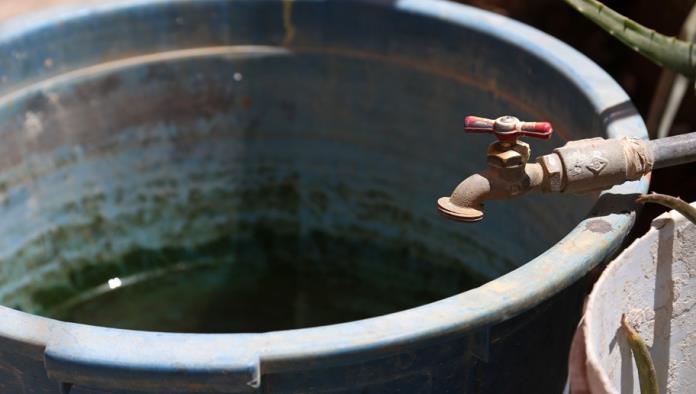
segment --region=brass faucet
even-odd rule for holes
[[[537,158],[535,163],[528,163],[530,156],[530,146],[518,139],[523,136],[549,139],[554,131],[549,122],[523,122],[513,116],[504,116],[494,120],[472,116],[465,118],[465,132],[490,133],[496,135],[497,141],[489,145],[487,152],[487,169],[472,175],[459,184],[450,196],[438,198],[437,205],[439,212],[448,217],[463,222],[476,222],[483,218],[483,202],[487,200],[508,199],[539,189],[545,192],[564,192],[579,193],[605,189],[628,180],[636,180],[654,169],[696,160],[696,132],[649,142],[632,138],[614,139],[592,138],[569,142],[552,153]]]
[[[530,153],[530,146],[517,138],[524,136],[545,139],[549,139],[553,131],[552,126],[546,122],[522,122],[514,116],[504,116],[494,120],[471,116],[465,118],[465,131],[476,133],[492,133],[497,137],[497,141],[490,144],[487,150],[487,158],[488,168],[480,173],[470,176],[458,185],[450,197],[441,197],[437,202],[439,211],[446,216],[459,221],[472,222],[481,220],[483,216],[483,200],[505,199],[524,194],[540,187],[543,180],[543,173],[540,163],[529,164]]]

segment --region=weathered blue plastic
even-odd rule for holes
[[[518,22],[473,8],[437,0],[154,1],[132,0],[58,9],[9,22],[0,27],[0,170],[3,183],[0,234],[0,296],[21,304],[13,289],[30,280],[47,280],[32,271],[31,261],[6,259],[35,229],[80,216],[31,217],[35,204],[57,204],[69,190],[107,189],[117,183],[138,187],[139,167],[128,167],[147,155],[174,160],[168,151],[125,150],[122,156],[102,156],[96,143],[106,136],[122,136],[118,144],[136,144],[128,135],[173,135],[187,128],[213,135],[221,124],[262,135],[262,144],[247,143],[249,158],[286,156],[309,169],[302,173],[308,183],[325,180],[316,163],[336,163],[336,168],[352,168],[347,183],[378,185],[421,224],[396,235],[435,245],[445,253],[471,253],[471,269],[497,278],[480,287],[431,304],[375,318],[329,326],[253,334],[181,334],[123,330],[66,323],[0,306],[0,393],[183,392],[357,392],[364,393],[559,392],[565,381],[567,351],[581,308],[587,274],[615,252],[632,225],[631,195],[647,190],[647,179],[618,186],[603,194],[584,220],[590,199],[535,195],[508,202],[490,203],[483,223],[465,227],[435,216],[435,199],[449,192],[456,182],[482,167],[488,138],[462,134],[462,118],[468,114],[494,117],[503,114],[553,122],[559,135],[551,141],[532,145],[538,155],[568,140],[600,135],[646,137],[645,126],[620,87],[590,60],[557,40]],[[238,115],[221,100],[206,102],[218,86],[257,78],[270,94],[255,96],[251,115]],[[378,233],[389,234],[396,227],[352,217],[350,204],[321,216],[332,226],[369,223]],[[134,111],[167,94],[171,110],[120,121],[123,111]],[[84,184],[74,184],[51,171],[65,162]],[[144,244],[163,242],[135,233],[121,236]],[[477,248],[457,245],[457,233],[479,243]],[[106,216],[124,207],[105,203],[101,211]],[[368,147],[357,153],[343,149],[352,143]],[[184,160],[173,167],[183,173],[192,168]],[[330,142],[309,138],[326,130]],[[176,226],[167,221],[150,232]],[[99,249],[99,244],[84,243],[84,249]],[[166,117],[163,123],[147,116]]]

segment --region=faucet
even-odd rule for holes
[[[468,177],[455,188],[451,196],[438,198],[437,205],[439,212],[448,218],[465,222],[476,222],[484,217],[483,203],[488,200],[510,199],[537,190],[544,192],[579,193],[603,190],[626,181],[636,180],[655,169],[696,161],[696,132],[650,141],[632,138],[606,139],[600,137],[572,141],[548,154],[536,158],[535,163],[529,163],[530,146],[518,139],[524,136],[549,140],[553,132],[552,124],[545,122],[524,122],[512,116],[503,116],[494,120],[469,115],[465,120],[465,131],[475,133],[491,133],[498,139],[487,148],[487,169]]]

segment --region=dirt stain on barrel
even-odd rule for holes
[[[610,232],[612,228],[611,224],[605,220],[601,219],[595,219],[586,223],[585,228],[589,231],[596,233],[604,234]]]

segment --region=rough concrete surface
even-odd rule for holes
[[[583,324],[586,364],[577,363],[571,368],[577,371],[585,368],[589,391],[593,393],[639,393],[637,370],[625,338],[619,328],[620,316],[625,313],[629,322],[639,333],[649,347],[656,369],[658,386],[661,393],[684,393],[696,391],[696,294],[696,227],[674,210],[655,219],[649,232],[637,240],[609,265],[597,283],[589,299]],[[582,340],[583,335],[578,335],[575,341]]]

